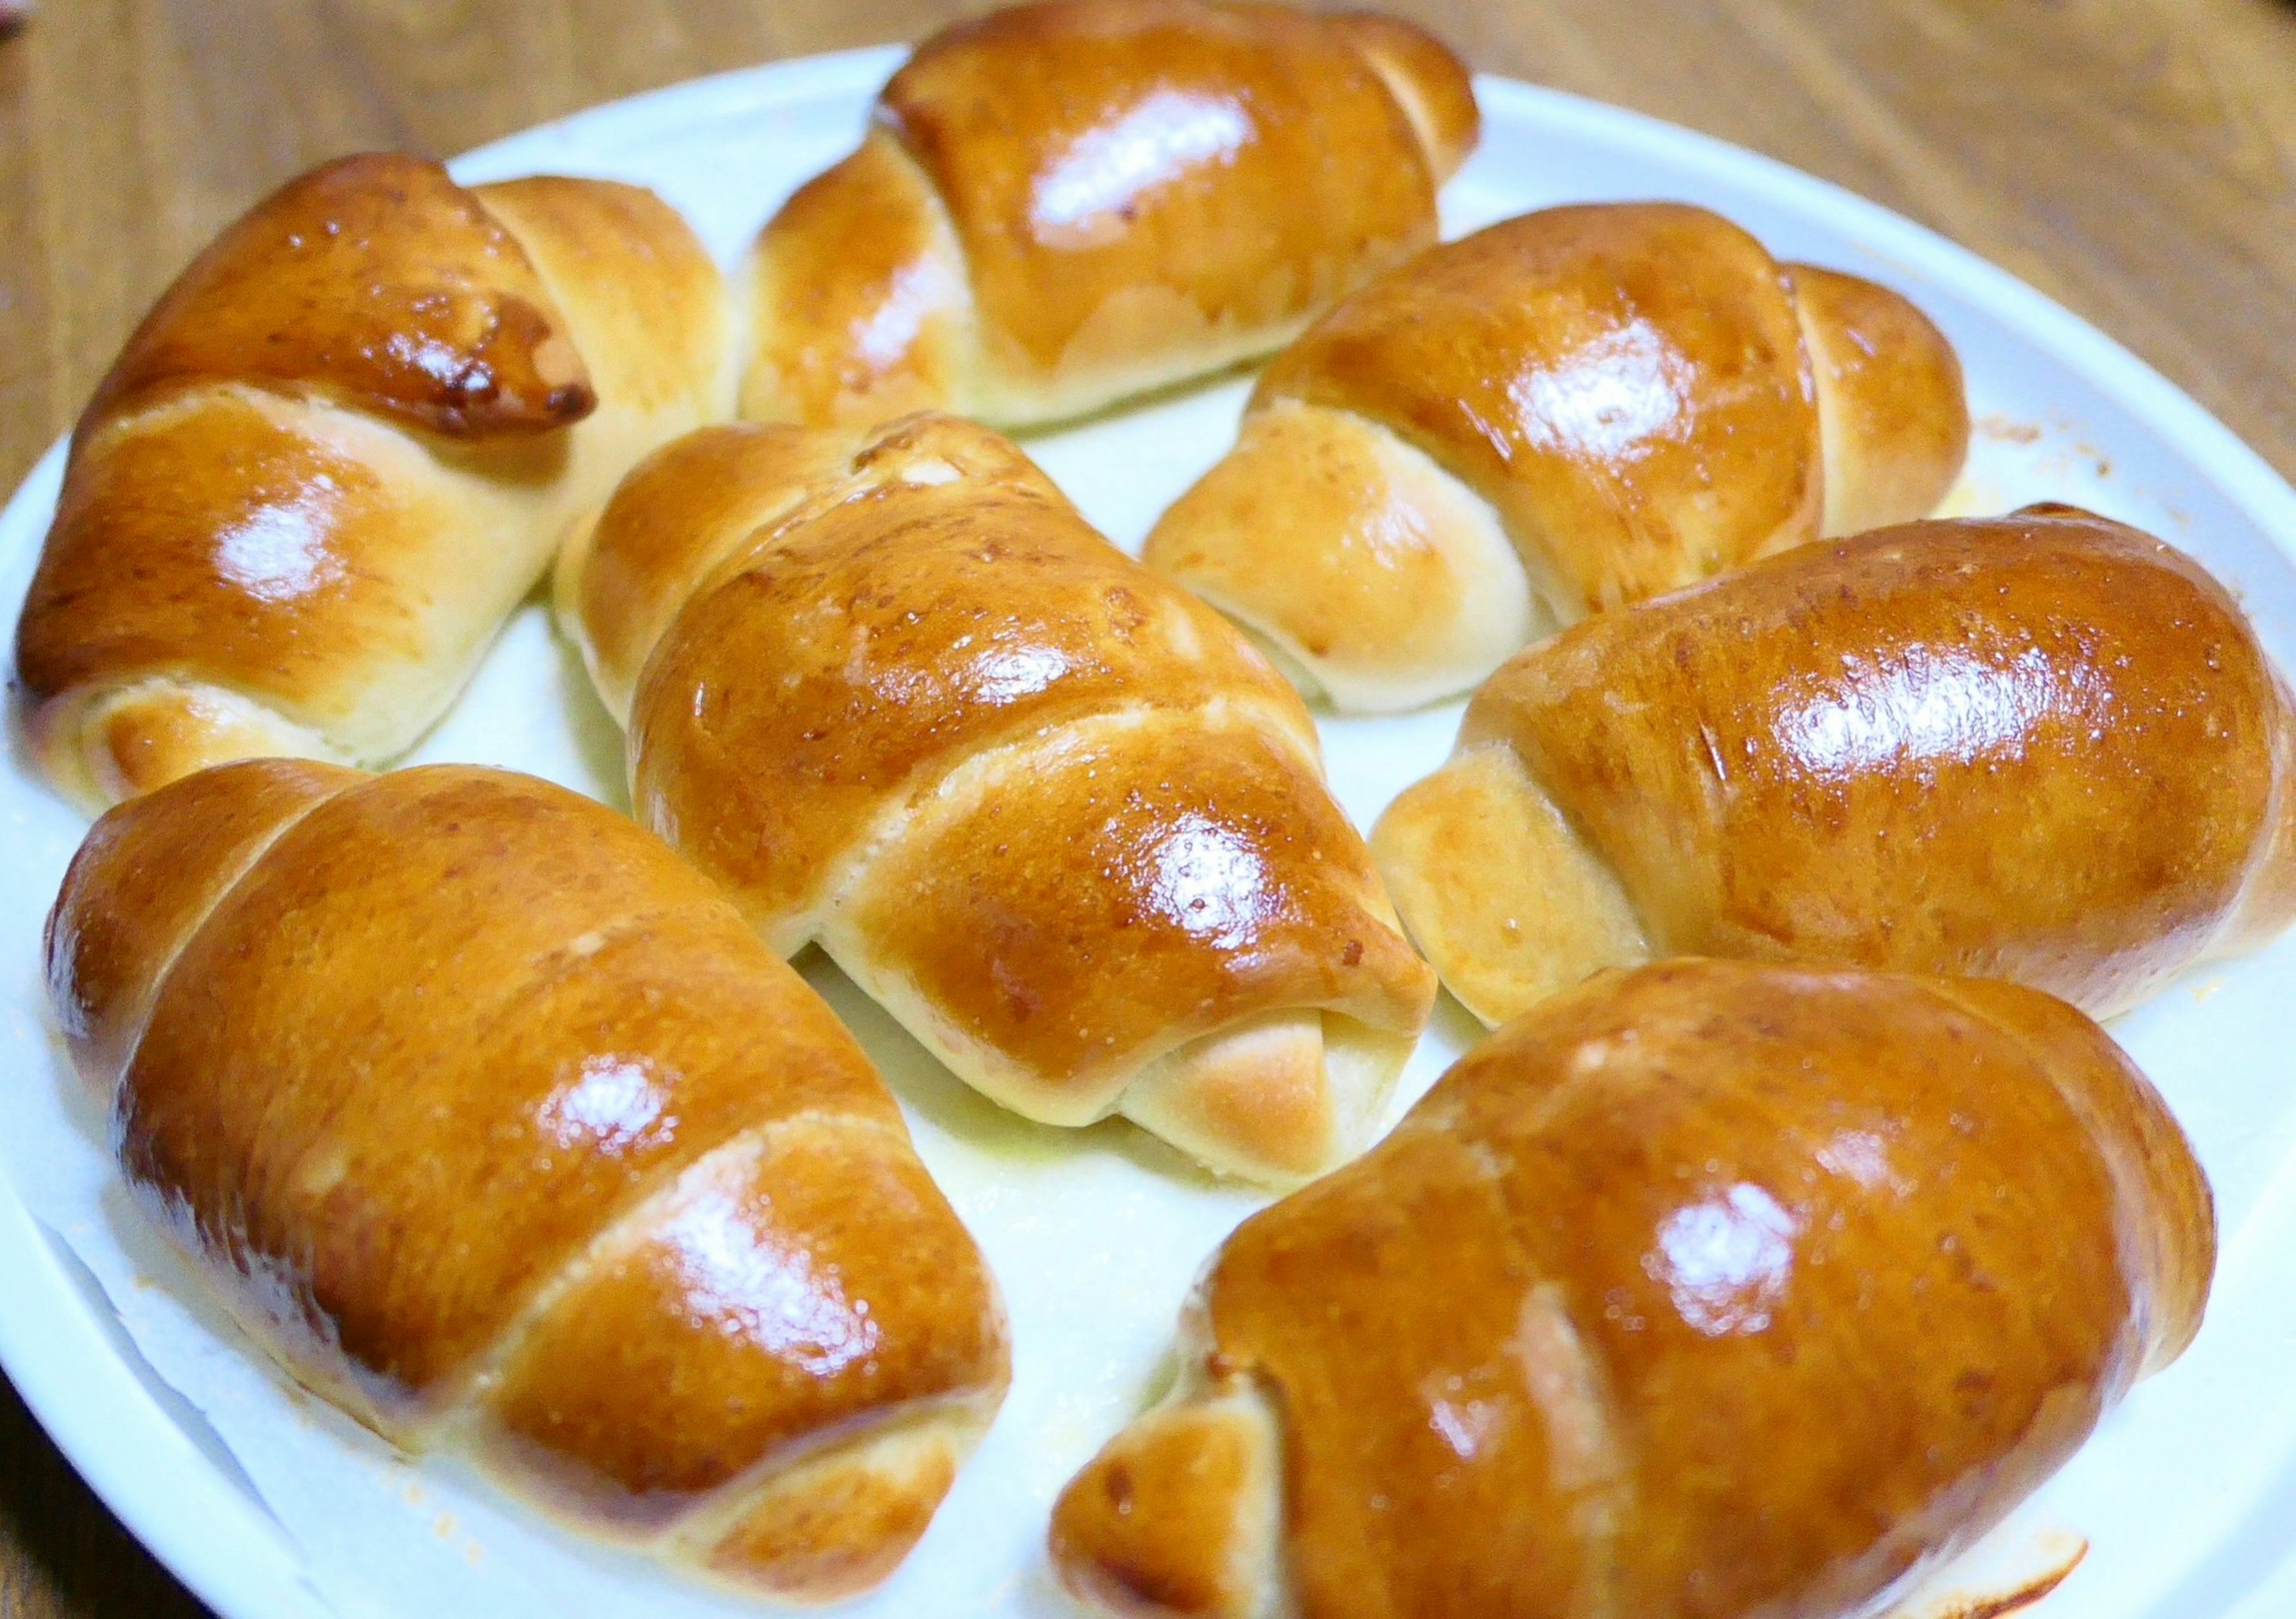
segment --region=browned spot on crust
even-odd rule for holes
[[[2089,1548],[2085,1541],[2075,1553],[2062,1567],[2003,1596],[1973,1599],[1969,1602],[1934,1615],[1932,1619],[1995,1619],[2029,1608],[2050,1595],[2084,1560]]]

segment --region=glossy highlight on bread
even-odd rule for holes
[[[1775,261],[1753,236],[1709,210],[1669,202],[1560,207],[1512,218],[1423,254],[1343,301],[1273,360],[1258,384],[1234,449],[1167,511],[1148,540],[1144,560],[1236,617],[1276,650],[1302,685],[1345,711],[1401,709],[1466,690],[1553,626],[1667,592],[1792,544],[1929,515],[1959,474],[1970,431],[1961,371],[1951,346],[1919,310],[1894,291],[1843,273]]]
[[[1362,840],[1325,789],[1316,730],[1295,693],[1228,623],[1111,546],[1010,440],[956,418],[925,414],[861,436],[779,426],[709,429],[668,446],[638,468],[560,568],[559,608],[610,706],[626,721],[635,812],[724,887],[776,950],[817,943],[963,1080],[1028,1118],[1072,1127],[1119,1112],[1218,1171],[1282,1182],[1319,1172],[1360,1148],[1431,1008],[1434,980],[1399,932]]]
[[[575,519],[595,509],[629,463],[668,437],[731,413],[733,381],[723,279],[684,221],[650,192],[607,182],[537,176],[464,189],[435,163],[393,152],[334,160],[291,181],[231,225],[184,271],[130,338],[75,429],[57,511],[16,630],[23,719],[39,765],[66,795],[96,808],[226,759],[267,755],[380,765],[403,753],[453,700],[512,608],[534,586]]]
[[[742,412],[754,421],[863,426],[935,407],[1011,428],[1077,416],[1275,349],[1328,303],[1436,239],[1436,190],[1475,146],[1480,121],[1466,70],[1445,47],[1407,22],[1363,12],[1317,16],[1281,5],[1205,0],[1038,0],[955,24],[923,43],[883,89],[861,148],[800,190],[765,228],[751,259],[754,331]]]
[[[441,765],[374,777],[319,763],[264,759],[215,767],[116,807],[95,824],[67,875],[45,935],[50,995],[79,1074],[111,1107],[115,1148],[135,1200],[192,1258],[250,1335],[299,1381],[406,1450],[461,1450],[529,1501],[591,1532],[752,1594],[817,1601],[872,1587],[906,1556],[1000,1403],[1010,1371],[1003,1308],[980,1255],[917,1158],[894,1099],[838,1019],[706,881],[629,820],[563,789],[505,771]]]
[[[1680,953],[1822,961],[2017,980],[2104,1016],[2128,1007],[2194,963],[2256,947],[2296,917],[2296,717],[2286,684],[2230,594],[2190,559],[2144,533],[2072,508],[2045,505],[2004,518],[1923,521],[1798,550],[1637,608],[1594,618],[1502,667],[1471,702],[1451,760],[1390,805],[1372,840],[1406,923],[1456,995],[1486,1022],[1502,1022],[1601,967]]]
[[[2215,1260],[2210,1189],[2161,1098],[2096,1026],[2059,1001],[2012,985],[1689,960],[1601,977],[1545,1003],[1465,1056],[1374,1152],[1247,1221],[1214,1257],[1184,1321],[1178,1389],[1114,1438],[1062,1494],[1052,1521],[1052,1554],[1067,1585],[1097,1611],[1134,1619],[1376,1619],[1431,1613],[1491,1619],[1670,1619],[1776,1613],[1833,1619],[1869,1614],[1981,1535],[2064,1463],[2135,1380],[2174,1361],[2198,1329]]]

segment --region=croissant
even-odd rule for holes
[[[1170,1400],[1120,1433],[1066,1490],[1053,1517],[1052,1551],[1068,1584],[1105,1613],[1213,1618],[1726,1619],[1865,1615],[1983,1533],[2064,1462],[2136,1378],[2173,1361],[2198,1329],[2215,1257],[2208,1184],[2158,1096],[2098,1028],[2062,1003],[2020,985],[1689,960],[1605,976],[1546,1002],[1470,1053],[1372,1154],[1249,1220],[1216,1255],[1184,1320],[1181,1384]]]
[[[1273,350],[1329,302],[1436,239],[1436,190],[1476,145],[1480,119],[1464,66],[1410,24],[1373,14],[1310,16],[1280,5],[1184,0],[1043,0],[955,25],[926,42],[885,86],[859,150],[800,189],[763,230],[752,258],[753,336],[742,408],[751,420],[860,426],[935,407],[1013,427],[1073,416]]]
[[[722,277],[682,219],[649,192],[606,182],[544,177],[462,189],[436,164],[391,153],[333,161],[289,184],[231,226],[184,272],[131,337],[76,427],[58,511],[17,628],[17,664],[34,756],[60,789],[98,806],[223,760],[266,754],[380,763],[409,748],[464,684],[504,618],[543,575],[574,519],[594,510],[632,462],[668,437],[731,413],[734,380]]]
[[[2006,519],[1924,521],[1791,552],[1655,602],[1590,620],[1503,667],[1470,704],[1452,759],[1389,806],[1372,841],[1406,923],[1456,996],[1486,1022],[1502,1021],[1598,968],[1673,953],[1840,961],[1888,969],[2016,979],[2103,1016],[2128,1007],[2195,961],[2253,947],[2296,915],[2296,726],[2287,689],[2229,594],[2190,560],[2136,530],[2062,506],[2030,508]]]
[[[1970,431],[1961,371],[1951,346],[1919,311],[1893,291],[1837,272],[1775,262],[1751,235],[1710,211],[1673,203],[1562,207],[1516,217],[1426,253],[1346,300],[1278,356],[1259,380],[1233,451],[1166,512],[1146,544],[1144,560],[1226,611],[1278,650],[1297,681],[1343,709],[1399,709],[1466,690],[1550,627],[1692,583],[1753,558],[1814,539],[1927,516],[1958,476]]]
[[[771,945],[787,954],[814,940],[961,1078],[1028,1118],[1077,1126],[1119,1111],[1218,1171],[1270,1180],[1311,1174],[1358,1148],[1431,1010],[1434,979],[1401,936],[1363,843],[1324,789],[1315,729],[1294,691],[1219,616],[1152,576],[1098,536],[1016,446],[955,417],[919,416],[857,442],[836,430],[754,426],[705,429],[663,449],[636,469],[559,573],[561,611],[627,732],[634,811],[726,888]]]
[[[215,767],[115,808],[96,823],[67,875],[46,932],[50,993],[79,1073],[111,1100],[115,1145],[138,1203],[192,1255],[246,1329],[299,1381],[402,1447],[462,1449],[539,1504],[717,1581],[776,1596],[819,1599],[872,1585],[906,1554],[1002,1399],[1009,1367],[1003,1310],[980,1254],[922,1168],[890,1093],[837,1018],[701,879],[625,817],[550,784],[499,770],[440,765],[375,777],[312,761],[258,760]]]

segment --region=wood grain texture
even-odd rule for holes
[[[2193,392],[2286,473],[2296,473],[2296,6],[2274,0],[1663,0],[1623,8],[1606,0],[1389,0],[1445,36],[1473,62],[1651,112],[1753,147],[1867,194],[1960,240],[2094,320]],[[135,318],[217,228],[270,187],[311,163],[354,148],[395,144],[443,155],[599,101],[770,58],[917,36],[951,17],[990,9],[980,0],[46,0],[22,31],[0,41],[0,478],[11,486],[72,419]],[[0,1398],[0,1619],[198,1612],[103,1514],[9,1394]]]

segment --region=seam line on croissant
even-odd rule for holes
[[[1614,856],[1591,822],[1564,796],[1554,789],[1535,759],[1520,745],[1513,727],[1507,727],[1472,746],[1501,746],[1510,752],[1533,788],[1545,798],[1588,856],[1616,883],[1631,920],[1638,928],[1652,959],[1686,953],[1685,947],[1676,944],[1660,923],[1665,920],[1645,904],[1628,879],[1627,870]],[[1463,736],[1445,766],[1464,756],[1469,746]],[[1718,782],[1722,780],[1718,773],[1709,779]]]
[[[1811,457],[1810,492],[1805,504],[1810,514],[1806,541],[1833,537],[1824,521],[1830,493],[1826,478],[1827,452],[1831,444],[1841,432],[1829,418],[1827,390],[1820,385],[1818,372],[1821,352],[1814,310],[1802,295],[1790,263],[1780,262],[1777,266],[1795,318],[1800,361],[1800,378],[1804,396],[1810,405],[1815,442]],[[1789,547],[1779,545],[1779,536],[1792,527],[1792,519],[1746,553],[1750,561]]]
[[[774,1449],[735,1476],[695,1500],[659,1532],[654,1549],[660,1553],[700,1560],[734,1533],[787,1475],[841,1449],[865,1449],[939,1428],[949,1438],[959,1465],[967,1459],[1001,1406],[1001,1391],[966,1390],[914,1398],[890,1409],[873,1409]]]
[[[75,435],[70,451],[73,462],[115,440],[140,435],[147,429],[165,427],[171,418],[192,415],[217,400],[238,400],[258,409],[265,400],[298,400],[316,397],[310,391],[266,378],[196,378],[181,380],[141,392],[122,408],[113,411],[83,437]]]
[[[444,468],[463,465],[503,453],[500,446],[459,440],[414,422],[397,421],[319,381],[257,376],[253,377],[185,377],[164,382],[137,395],[81,437],[72,438],[70,454],[73,461],[116,439],[168,428],[171,418],[192,415],[219,401],[235,401],[267,414],[286,406],[307,409],[352,422],[388,438],[402,440],[419,450],[427,460]]]
[[[711,909],[705,902],[644,910],[533,957],[525,974],[499,989],[499,997],[492,1005],[473,1013],[467,1051],[483,1051],[506,1025],[513,1025],[526,1007],[622,941],[638,936],[661,920],[688,911]],[[609,1227],[656,1195],[664,1187],[748,1132],[737,1130],[681,1161],[673,1157],[624,1191],[617,1206],[606,1216]],[[336,1139],[338,1120],[358,1104],[354,1097],[339,1096],[310,1129],[311,1143],[296,1161],[298,1169],[312,1152],[325,1153]],[[264,1108],[256,1124],[253,1158],[264,1157],[277,1109],[292,1105],[283,1091]]]
[[[98,759],[110,750],[107,728],[140,700],[175,698],[191,704],[208,704],[224,708],[232,719],[263,730],[272,744],[260,755],[238,756],[298,758],[357,768],[357,757],[318,727],[271,700],[180,667],[164,672],[140,671],[123,680],[102,673],[43,700],[34,723],[36,734],[62,740],[73,780],[57,785],[69,794],[78,793],[99,813],[115,802]],[[213,763],[237,762],[228,757]]]
[[[1396,446],[1423,459],[1429,466],[1489,514],[1521,562],[1535,601],[1556,626],[1566,628],[1587,616],[1589,609],[1577,605],[1576,593],[1566,583],[1544,530],[1528,533],[1509,505],[1495,497],[1495,490],[1462,468],[1439,434],[1412,430],[1411,426],[1346,405],[1315,400],[1306,389],[1271,390],[1264,401],[1256,394],[1249,410],[1254,414],[1282,403],[1344,416],[1390,439]],[[1603,491],[1614,507],[1619,503],[1620,491],[1606,486]],[[1622,511],[1618,514],[1622,524],[1630,520]]]
[[[1538,1279],[1525,1291],[1513,1347],[1526,1388],[1545,1424],[1552,1486],[1557,1498],[1572,1507],[1572,1533],[1582,1559],[1579,1612],[1583,1619],[1621,1619],[1617,1574],[1623,1562],[1615,1553],[1636,1504],[1636,1465],[1620,1413],[1610,1368],[1571,1317],[1562,1287],[1546,1274],[1521,1233],[1526,1215],[1511,1194],[1508,1176],[1478,1148],[1470,1149],[1502,1214],[1505,1239],[1525,1271]],[[1601,1079],[1600,1068],[1577,1065],[1529,1110],[1517,1128],[1527,1137],[1543,1134],[1582,1091]],[[1445,1127],[1431,1120],[1420,1128],[1440,1134]]]
[[[130,1072],[176,965],[193,940],[204,930],[217,912],[268,855],[275,846],[314,812],[362,782],[355,780],[294,808],[276,827],[253,845],[232,879],[217,887],[195,921],[181,930],[165,959],[152,975],[152,987],[142,1011],[141,1025],[124,1049],[110,1100],[115,1132],[118,1126],[118,1106]]]
[[[1578,1611],[1587,1619],[1620,1619],[1619,1546],[1635,1502],[1634,1477],[1606,1366],[1571,1319],[1560,1287],[1543,1279],[1527,1291],[1513,1347],[1521,1361],[1525,1386],[1544,1420],[1552,1489],[1569,1506],[1573,1534],[1581,1557]]]
[[[707,913],[716,908],[709,899],[698,899],[634,911],[612,921],[533,955],[521,975],[500,988],[497,1002],[473,1018],[471,1045],[474,1050],[529,1003],[617,945],[672,918],[689,912]]]
[[[2243,875],[2206,946],[2197,953],[2189,966],[2222,959],[2255,946],[2247,936],[2251,925],[2246,912],[2279,853],[2278,834],[2291,793],[2296,793],[2296,726],[2284,722],[2276,727],[2272,750],[2273,781]],[[2284,694],[2284,683],[2268,654],[2259,646],[2258,655],[2276,701]],[[2102,1018],[2126,1008],[2126,1004],[2098,1014]]]
[[[958,761],[933,776],[939,761],[928,762],[894,793],[828,871],[807,911],[770,927],[774,943],[791,951],[815,941],[872,997],[903,1009],[902,1017],[945,1064],[977,1083],[1000,1056],[949,1025],[930,1000],[914,991],[898,970],[881,970],[866,944],[849,936],[839,920],[883,854],[906,843],[936,810],[955,815],[1013,776],[1047,773],[1062,754],[1160,724],[1256,732],[1299,758],[1321,782],[1316,762],[1301,755],[1299,741],[1262,703],[1219,693],[1186,709],[1133,701],[1069,718]],[[1133,1053],[1139,1064],[1148,1063],[1214,1030],[1178,1029]],[[1039,1091],[1043,1076],[1023,1070],[998,1073],[982,1089],[1003,1100],[1014,1085]],[[1259,1008],[1260,1011],[1291,1010],[1347,1013],[1347,1008],[1319,1003]],[[1118,1110],[1123,1095],[1120,1087],[1092,1111],[1098,1118]],[[1383,909],[1364,895],[1355,900],[1368,918],[1384,922]]]
[[[1338,40],[1373,76],[1399,115],[1411,138],[1410,144],[1426,176],[1431,208],[1447,180],[1439,151],[1439,134],[1407,71],[1374,51],[1366,43],[1344,31],[1336,30]]]
[[[931,215],[931,256],[943,260],[940,269],[954,277],[961,296],[964,352],[952,357],[947,396],[937,407],[953,414],[985,418],[995,415],[993,402],[980,398],[975,381],[990,370],[981,332],[980,307],[972,272],[972,259],[947,200],[920,157],[913,151],[897,122],[882,117],[882,97],[873,108],[865,140],[882,133],[890,149],[913,174],[919,200]]]
[[[714,560],[693,574],[685,595],[641,661],[639,685],[654,652],[677,640],[676,625],[688,608],[712,596],[744,575],[786,536],[845,506],[883,495],[913,484],[912,463],[877,453],[898,443],[906,418],[880,424],[864,432],[848,434],[842,467],[792,487],[786,504],[730,541]],[[995,476],[969,469],[955,475],[977,482],[988,495],[1024,500],[1031,495],[1045,498],[1081,519],[1061,489],[1038,471],[1039,486],[1021,490],[1000,484]],[[841,429],[826,428],[802,429],[827,436]]]
[[[872,487],[853,466],[864,440],[858,440],[846,459],[845,470],[792,489],[784,506],[745,531],[727,537],[717,555],[692,574],[679,599],[636,662],[625,712],[615,715],[626,737],[636,729],[638,698],[646,691],[654,661],[667,650],[681,643],[681,621],[746,572],[791,533]],[[570,620],[576,642],[588,660],[595,651],[594,638],[582,627],[578,608]],[[588,550],[595,542],[594,532],[583,536],[582,568],[590,566]],[[578,602],[578,587],[569,598]]]
[[[2131,1384],[2166,1364],[2159,1295],[2166,1278],[2149,1275],[2140,1258],[2148,1252],[2147,1234],[2154,1228],[2159,1215],[2143,1167],[2114,1149],[2115,1139],[2087,1092],[2063,1082],[2062,1063],[2029,1031],[1994,1017],[1986,1008],[1952,993],[1948,981],[1934,981],[1922,986],[1933,998],[1994,1030],[2013,1045],[2055,1093],[2076,1121],[2093,1160],[2102,1168],[2113,1190],[2113,1230],[2115,1266],[2128,1296],[2128,1317],[2137,1329],[2131,1336],[2128,1382]]]
[[[464,1427],[479,1417],[480,1404],[530,1337],[563,1299],[619,1247],[642,1241],[652,1221],[731,1157],[745,1154],[762,1156],[778,1136],[806,1126],[825,1126],[879,1136],[907,1148],[909,1140],[901,1125],[866,1116],[808,1108],[737,1132],[656,1183],[614,1214],[553,1275],[537,1284],[523,1310],[504,1328],[492,1346],[431,1391],[439,1414],[433,1419],[441,1431]]]
[[[496,986],[496,999],[482,1010],[473,1009],[468,1050],[478,1051],[535,998],[548,992],[584,963],[668,917],[703,905],[691,904],[642,910],[593,931],[581,942],[572,941],[537,953],[520,977]],[[627,1195],[619,1211],[609,1217],[610,1225],[654,1196],[667,1178],[674,1180],[747,1132],[737,1132],[680,1165],[666,1165]],[[277,1087],[258,1116],[251,1137],[257,1144],[250,1156],[257,1161],[266,1156],[279,1110],[295,1106],[288,1087]],[[324,1151],[343,1113],[357,1107],[355,1097],[339,1096],[310,1130],[314,1150]],[[345,791],[368,786],[382,778],[371,778],[366,781],[352,783]]]
[[[988,792],[1015,775],[1039,773],[1032,767],[1098,739],[1144,729],[1155,721],[1170,720],[1213,730],[1255,730],[1300,758],[1320,786],[1323,778],[1319,762],[1303,753],[1299,738],[1273,716],[1267,705],[1219,692],[1190,707],[1131,700],[1071,715],[954,759],[940,754],[929,758],[885,794],[881,805],[838,855],[824,863],[824,875],[813,887],[813,900],[803,911],[774,925],[775,936],[793,938],[797,944],[824,938],[882,854],[906,838],[933,805]]]

